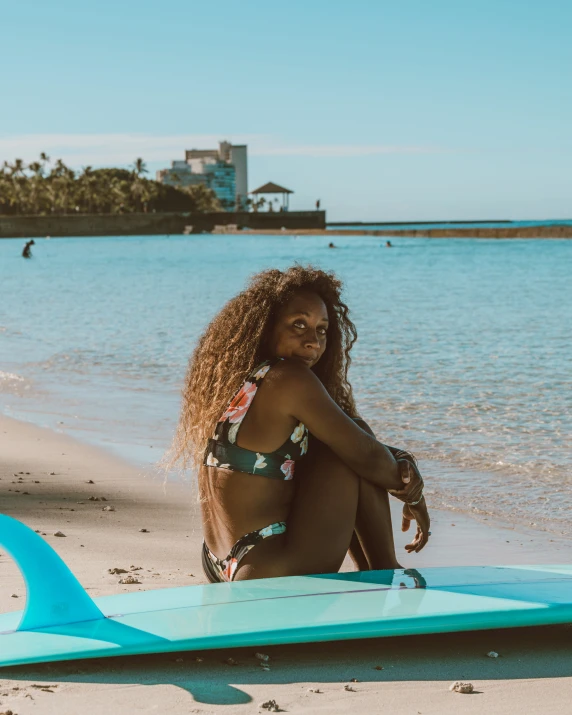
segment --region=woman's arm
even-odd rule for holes
[[[396,490],[403,488],[396,460],[385,446],[361,428],[337,406],[315,374],[306,367],[291,360],[286,360],[273,367],[271,379],[266,378],[276,392],[276,403],[282,413],[304,423],[311,433],[330,448],[343,462],[361,477],[383,488]]]
[[[415,458],[409,453],[399,449],[387,447],[397,460],[400,467],[407,466],[407,470],[399,469],[405,486],[399,491],[389,490],[392,494],[404,502],[402,517],[402,532],[409,531],[411,521],[415,520],[417,524],[416,533],[411,543],[404,547],[409,552],[420,552],[427,543],[430,533],[430,519],[423,493],[423,481],[417,468]],[[369,425],[362,418],[354,418],[355,422],[364,430],[373,436],[375,436]]]

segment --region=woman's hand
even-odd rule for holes
[[[405,548],[409,553],[421,551],[427,543],[430,535],[430,520],[424,496],[419,503],[413,506],[406,503],[403,508],[402,519],[402,531],[405,532],[409,530],[411,521],[414,520],[417,522],[417,531],[411,543],[407,544]]]
[[[408,531],[412,520],[417,521],[417,531],[412,542],[404,547],[409,553],[421,551],[427,543],[430,535],[430,519],[423,493],[424,483],[413,457],[405,453],[401,452],[397,461],[404,488],[400,490],[388,490],[392,495],[404,502],[402,518],[402,532]]]
[[[407,503],[417,502],[422,498],[424,483],[419,471],[411,456],[411,458],[401,458],[397,459],[397,463],[402,482],[404,486],[399,490],[388,490],[388,492],[400,500]]]

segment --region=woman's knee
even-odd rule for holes
[[[237,580],[338,572],[348,550],[356,520],[360,479],[331,449],[316,440],[312,446],[312,454],[300,464],[300,470],[296,474],[297,485],[295,498],[287,522],[287,534],[269,539],[256,545],[243,560],[236,574]]]

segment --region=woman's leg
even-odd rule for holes
[[[373,570],[402,568],[396,558],[388,493],[385,489],[376,486],[361,477],[360,482],[358,507],[356,519],[355,532],[356,539],[361,547],[362,554],[352,552],[350,547],[350,556],[361,564],[365,558],[369,568]]]
[[[268,538],[258,544],[241,561],[235,576],[235,580],[321,573],[330,573],[338,571],[347,553],[355,525],[359,492],[359,477],[342,462],[327,446],[314,439],[309,455],[297,465],[296,478],[296,491],[287,522],[286,534]]]
[[[350,543],[348,553],[357,571],[365,571],[370,570],[370,565],[365,554],[364,550],[355,530],[354,531]]]
[[[369,485],[362,487],[363,481],[337,457],[328,447],[314,439],[309,456],[298,465],[296,494],[288,520],[288,529],[285,535],[269,538],[258,544],[242,559],[234,580],[305,574],[338,572],[351,543],[356,545],[354,531],[359,522],[358,533],[375,568],[399,568],[394,555],[387,494],[370,494]],[[368,568],[368,562],[362,557],[357,566]],[[364,499],[372,500],[372,505],[366,505]],[[385,546],[376,542],[389,540]]]
[[[365,561],[371,570],[402,568],[396,559],[388,491],[360,477],[359,499],[356,520],[355,533],[350,546],[350,555],[360,570],[365,570],[362,565]],[[375,438],[375,435],[370,427],[364,420],[356,418],[355,422],[365,431]]]

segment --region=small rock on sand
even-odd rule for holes
[[[58,684],[31,684],[31,686],[30,687],[43,690],[54,688],[58,688]]]
[[[224,661],[224,662],[229,665],[234,666],[238,665],[238,663],[234,658],[230,657]]]
[[[265,709],[271,712],[280,712],[281,710],[279,706],[276,701],[274,699],[264,702],[259,705],[260,708]]]
[[[13,598],[17,598],[20,597],[16,594],[12,594],[11,597]]]
[[[347,684],[345,685],[344,686],[344,690],[350,692],[356,692],[354,688],[351,686]]]
[[[143,533],[150,533],[148,529],[144,528],[142,528],[138,530],[140,531],[138,532]]]
[[[108,569],[108,573],[113,574],[118,574],[127,573],[127,570],[117,567],[115,567],[111,569]]]
[[[58,531],[53,534],[56,537],[66,537],[66,536],[63,532],[59,531]]]
[[[270,656],[267,655],[262,653],[257,652],[254,657],[261,661],[266,662],[267,662],[270,660]]]
[[[461,693],[465,694],[469,694],[474,692],[474,687],[472,683],[468,683],[457,681],[450,685],[449,690],[452,691]]]
[[[111,506],[106,506],[102,508],[102,511],[114,512],[115,511],[115,507]]]
[[[94,481],[90,479],[91,480],[89,480],[85,483],[91,484],[95,484],[95,482]]]
[[[310,688],[309,687],[308,692],[319,694],[323,694],[323,690],[322,692],[319,688]]]
[[[486,654],[488,658],[498,658],[499,656],[499,654],[498,653],[494,651],[491,651]]]
[[[139,584],[141,583],[137,578],[131,575],[129,575],[119,580],[119,584],[127,584],[125,585]]]

